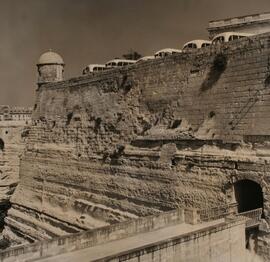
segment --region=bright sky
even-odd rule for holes
[[[210,20],[270,11],[270,0],[143,0],[0,0],[0,79],[1,83],[0,92],[0,104],[6,104],[24,106],[31,106],[34,102],[37,76],[36,71],[36,62],[41,54],[51,48],[62,56],[66,64],[65,71],[65,78],[80,75],[84,66],[91,63],[103,63],[115,57],[119,57],[131,48],[144,55],[151,55],[156,51],[166,47],[181,48],[184,43],[193,39],[203,38],[207,39],[208,35],[206,29]]]

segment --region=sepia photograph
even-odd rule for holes
[[[0,262],[266,262],[270,261],[270,0],[49,0],[0,0]]]

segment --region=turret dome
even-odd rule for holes
[[[61,56],[58,54],[52,51],[48,51],[48,52],[43,53],[40,57],[38,61],[38,65],[53,64],[65,65],[64,64],[64,62]]]
[[[63,81],[64,66],[65,66],[64,62],[61,56],[53,51],[49,50],[49,51],[42,54],[39,59],[37,64],[38,74],[38,86],[40,86],[46,83],[52,83],[56,82]]]

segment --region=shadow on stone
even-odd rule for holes
[[[202,84],[200,90],[202,92],[206,91],[212,88],[217,81],[218,81],[222,74],[225,70],[227,65],[227,58],[226,56],[222,54],[218,54],[215,58],[208,74],[206,78]]]

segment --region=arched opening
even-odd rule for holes
[[[257,183],[253,181],[245,179],[239,181],[234,184],[234,189],[235,199],[238,205],[238,212],[243,214],[252,220],[254,220],[254,213],[255,215],[255,223],[257,220],[256,215],[261,215],[261,213],[257,214],[257,210],[255,209],[263,208],[264,205],[263,200],[263,194],[261,186]],[[254,224],[246,224],[246,248],[250,250],[251,254],[257,253],[258,247],[258,241],[259,227],[256,223]],[[261,217],[264,217],[263,212]],[[243,212],[248,212],[244,214]]]
[[[5,146],[4,142],[0,137],[0,150],[3,151]]]
[[[263,194],[261,186],[257,183],[253,181],[249,180],[240,180],[234,184],[234,190],[236,202],[238,203],[238,211],[239,213],[252,210],[259,208],[263,208]]]

